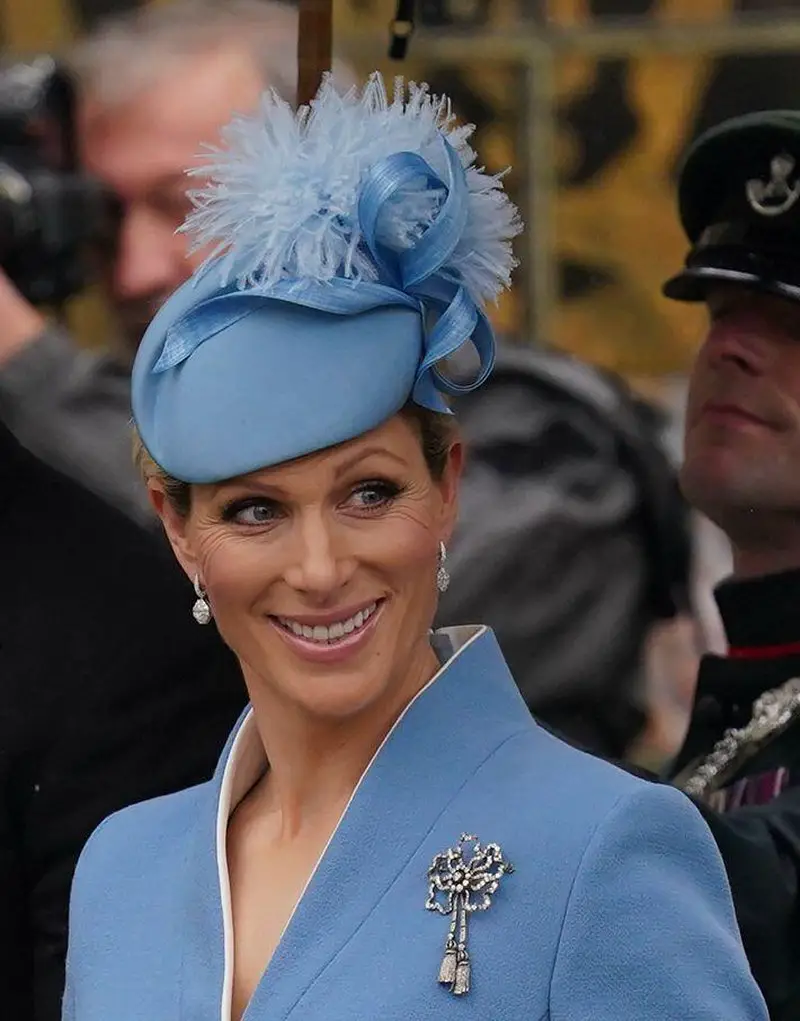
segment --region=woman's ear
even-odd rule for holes
[[[168,497],[164,489],[157,480],[150,480],[147,485],[149,500],[161,522],[169,542],[178,561],[190,580],[194,580],[197,573],[197,565],[187,528],[188,520],[187,516],[178,511]]]
[[[460,439],[456,439],[449,449],[445,469],[440,484],[440,488],[442,496],[442,538],[445,543],[450,541],[456,524],[458,513],[458,500],[460,484],[464,461],[464,448],[463,443]]]

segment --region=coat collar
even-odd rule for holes
[[[797,619],[797,607],[800,596],[800,570],[796,569],[752,578],[732,578],[720,584],[714,593],[729,644],[728,658],[740,661],[761,662],[778,659],[783,656],[800,654],[800,630]]]
[[[245,1015],[245,1021],[269,1016],[270,1021],[284,1021],[306,990],[367,917],[417,849],[445,807],[492,752],[513,734],[537,728],[503,660],[493,632],[485,628],[454,628],[445,632],[455,650],[430,683],[416,696],[396,722],[362,776],[302,896]],[[186,944],[184,987],[192,991],[181,1007],[183,1019],[201,1017],[209,1002],[221,1003],[220,1021],[228,1021],[231,977],[226,973],[223,946],[231,945],[229,916],[225,838],[229,813],[267,766],[250,711],[243,715],[222,756],[196,831],[195,858],[187,890],[198,940]],[[331,890],[347,890],[347,897],[330,897]],[[208,898],[196,897],[201,889],[215,892]],[[368,880],[364,872],[364,855],[369,852]]]

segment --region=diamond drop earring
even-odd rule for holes
[[[447,551],[444,542],[440,542],[439,547],[439,555],[437,576],[436,580],[438,590],[443,593],[448,589],[450,582],[450,576],[445,566],[447,555]]]
[[[192,610],[193,615],[198,624],[205,625],[209,623],[211,619],[211,610],[204,591],[200,583],[198,574],[194,577],[194,590],[197,597]]]

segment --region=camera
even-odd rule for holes
[[[93,259],[114,245],[118,222],[117,201],[101,184],[80,171],[76,136],[76,91],[71,75],[51,57],[43,54],[25,62],[0,62],[0,266],[21,293],[34,305],[59,305],[85,288],[93,276]]]

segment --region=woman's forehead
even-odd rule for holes
[[[333,484],[364,462],[383,460],[387,467],[408,468],[421,458],[419,440],[411,424],[398,415],[374,430],[351,441],[286,462],[212,485],[201,487],[213,492],[232,487],[251,487],[288,490],[308,483],[315,486]]]

